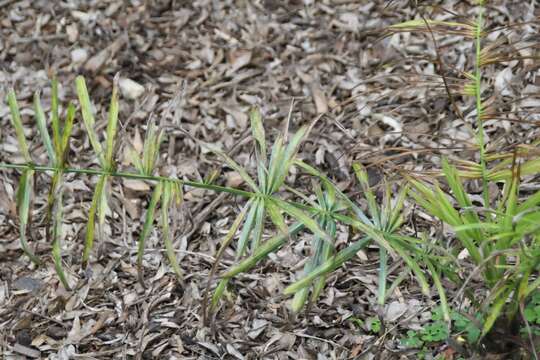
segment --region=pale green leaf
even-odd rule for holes
[[[95,122],[91,104],[84,77],[80,76],[77,76],[76,81],[76,87],[79,100],[81,107],[83,122],[91,145],[94,150],[97,157],[102,168],[106,168],[106,163],[103,157],[103,150],[97,134],[94,128]]]
[[[21,248],[30,259],[33,262],[38,265],[42,263],[37,256],[33,253],[28,244],[27,239],[27,229],[29,217],[31,197],[32,197],[32,186],[34,171],[32,170],[24,170],[22,174],[17,192],[17,205],[19,216],[19,232]]]
[[[47,129],[46,118],[41,104],[39,92],[34,93],[34,108],[37,126],[43,143],[47,152],[49,159],[50,164],[56,164],[56,155]]]
[[[33,163],[29,152],[29,148],[26,140],[23,127],[19,109],[15,94],[12,88],[8,93],[8,102],[11,114],[11,121],[16,133],[19,148],[24,158],[27,163]]]

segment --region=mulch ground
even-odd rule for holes
[[[383,35],[385,26],[417,17],[419,12],[441,19],[474,17],[474,7],[467,1],[436,1],[436,7],[415,8],[414,1],[293,0],[161,1],[25,1],[0,0],[0,98],[4,99],[9,87],[15,88],[36,163],[47,163],[32,115],[32,93],[40,88],[46,110],[50,102],[49,76],[58,75],[63,104],[76,99],[73,80],[78,73],[86,76],[100,131],[106,127],[106,113],[114,75],[120,72],[122,95],[120,113],[123,145],[116,156],[120,165],[129,170],[126,143],[140,147],[148,120],[153,118],[168,129],[158,173],[183,179],[201,180],[218,170],[218,183],[242,187],[240,177],[204,150],[194,138],[232,152],[239,163],[254,169],[253,145],[249,141],[249,107],[259,105],[269,139],[283,129],[293,101],[290,131],[320,118],[298,156],[331,175],[346,192],[357,192],[349,164],[357,160],[369,168],[372,184],[399,180],[400,171],[421,171],[437,166],[441,154],[472,160],[475,152],[470,127],[475,118],[471,100],[457,99],[464,118],[455,115],[439,74],[447,74],[453,92],[460,87],[454,67],[471,69],[473,63],[472,44],[458,35],[438,35],[438,52],[446,65],[433,66],[437,53],[429,33]],[[309,244],[308,235],[299,237],[247,274],[239,275],[211,325],[203,325],[201,303],[217,247],[235,218],[242,199],[186,188],[186,200],[176,215],[175,246],[186,278],[179,283],[167,262],[158,230],[148,240],[144,264],[147,289],[138,284],[135,260],[138,238],[149,197],[150,185],[141,181],[114,181],[109,193],[110,212],[88,269],[81,269],[81,258],[87,215],[96,178],[85,176],[65,176],[63,261],[76,291],[65,291],[55,274],[49,244],[45,239],[44,208],[50,176],[43,174],[36,178],[31,243],[47,264],[36,269],[20,251],[14,195],[19,173],[1,170],[0,193],[0,351],[5,358],[96,359],[116,358],[219,359],[280,359],[417,358],[416,353],[399,345],[400,334],[423,325],[437,298],[424,298],[413,279],[396,287],[384,309],[376,308],[378,250],[370,247],[330,276],[322,298],[305,313],[293,315],[281,290],[300,274]],[[501,119],[487,124],[488,141],[498,149],[510,149],[513,144],[539,138],[534,121],[540,120],[540,84],[537,59],[528,59],[490,66],[486,71],[486,94],[501,112]],[[511,54],[529,55],[539,46],[521,49],[513,42],[538,43],[538,5],[533,1],[490,1],[486,15],[491,29],[518,22],[532,22],[526,26],[489,33],[488,41],[501,41],[501,49]],[[10,121],[7,104],[0,103],[0,162],[23,162]],[[69,160],[70,166],[85,168],[97,165],[80,119],[76,119]],[[421,217],[404,228],[405,233],[418,226],[435,235],[443,231]],[[310,181],[297,171],[288,182],[309,195]],[[385,326],[378,335],[369,329],[366,319],[380,316]],[[342,247],[355,236],[346,227],[340,228],[337,246]],[[454,351],[442,343],[431,350],[453,358]],[[226,252],[220,271],[234,262],[234,249]],[[404,265],[398,259],[393,263],[390,280],[403,271]]]

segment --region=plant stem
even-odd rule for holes
[[[14,169],[25,170],[32,169],[36,171],[47,172],[55,172],[60,170],[65,173],[74,173],[92,175],[101,175],[131,179],[154,181],[171,181],[178,182],[183,185],[220,192],[224,192],[249,198],[253,197],[255,194],[248,191],[200,182],[176,179],[167,177],[146,175],[142,174],[124,172],[108,171],[101,169],[92,169],[68,168],[60,169],[56,167],[31,164],[20,164],[0,163],[0,169]]]
[[[480,154],[480,160],[482,180],[482,193],[485,207],[489,207],[489,193],[486,164],[486,158],[485,139],[484,126],[482,117],[483,109],[481,93],[481,84],[482,80],[481,67],[481,49],[482,51],[481,43],[483,23],[483,8],[481,7],[476,21],[475,42],[475,48],[476,52],[475,61],[475,92],[477,120],[477,137]]]

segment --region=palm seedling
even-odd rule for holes
[[[299,146],[309,131],[307,127],[300,128],[288,141],[287,133],[278,135],[268,156],[264,129],[261,115],[258,109],[252,109],[250,113],[251,128],[255,146],[255,155],[257,167],[257,182],[252,178],[245,169],[224,153],[216,149],[211,149],[222,158],[225,164],[237,172],[253,192],[234,222],[224,240],[217,258],[221,257],[225,249],[233,239],[238,228],[242,225],[236,248],[236,258],[239,259],[247,252],[248,242],[250,246],[251,256],[239,264],[251,263],[255,259],[255,263],[268,254],[268,250],[275,251],[277,244],[298,232],[301,228],[305,227],[322,239],[329,239],[329,236],[317,222],[302,210],[298,204],[290,203],[279,198],[275,195],[283,186],[290,169],[294,162]],[[265,228],[265,223],[267,216],[280,233],[277,237],[262,244],[263,232]],[[211,310],[215,308],[225,289],[230,277],[224,277],[215,290],[211,305]],[[296,219],[298,223],[289,228],[284,217],[284,213]],[[210,275],[210,282],[217,268],[217,261]]]
[[[330,186],[350,212],[350,216],[335,212],[331,213],[331,218],[346,224],[363,235],[363,237],[344,248],[312,268],[300,279],[286,288],[284,294],[295,294],[311,285],[317,279],[326,276],[350,260],[364,247],[373,242],[379,246],[380,265],[379,270],[379,285],[377,299],[379,305],[383,306],[388,295],[387,281],[389,256],[401,258],[413,273],[424,294],[429,296],[429,284],[424,273],[419,265],[418,260],[423,259],[427,264],[429,271],[433,267],[427,255],[420,249],[421,241],[413,237],[402,235],[398,232],[403,222],[403,207],[408,190],[407,186],[402,187],[397,196],[393,198],[390,185],[386,184],[382,201],[378,202],[375,194],[369,184],[367,172],[360,164],[352,165],[369,210],[367,214],[363,211],[360,205],[354,202],[316,169],[300,161],[296,163],[308,173],[321,179]],[[440,280],[437,273],[432,274],[437,291],[441,292]],[[397,282],[402,281],[403,277],[398,277]],[[393,288],[398,284],[394,283],[389,288]],[[443,308],[446,309],[446,304],[443,300]],[[448,311],[444,311],[447,316]]]

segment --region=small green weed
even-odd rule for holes
[[[540,336],[540,291],[536,291],[531,297],[528,303],[523,312],[525,319],[529,324],[531,332],[536,336]],[[527,327],[522,327],[521,331],[524,335],[528,333]]]
[[[450,314],[452,321],[452,327],[449,332],[448,324],[444,319],[444,313],[441,307],[436,307],[431,314],[431,321],[420,330],[408,330],[405,337],[401,339],[401,345],[408,348],[420,348],[424,346],[428,346],[433,343],[436,343],[447,340],[449,336],[454,335],[460,336],[464,334],[468,343],[473,344],[479,339],[481,331],[474,321],[456,311],[451,311]]]
[[[367,329],[371,332],[375,334],[379,334],[381,332],[382,326],[381,320],[375,317],[371,317],[366,320]]]

